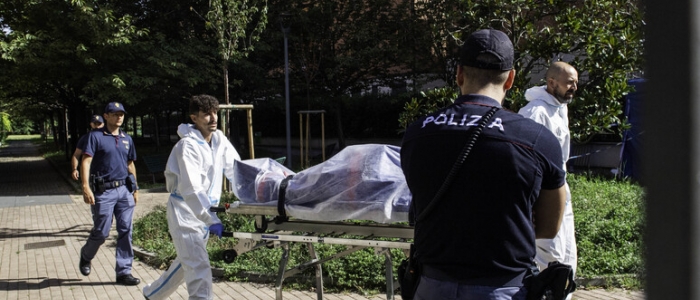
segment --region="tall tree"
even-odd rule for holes
[[[456,58],[457,49],[463,37],[476,30],[483,28],[494,28],[507,32],[516,48],[516,81],[506,100],[506,105],[516,112],[524,103],[524,91],[534,84],[551,62],[562,59],[568,61],[578,69],[581,77],[576,98],[569,108],[573,140],[585,142],[597,134],[616,132],[616,128],[626,126],[621,117],[623,104],[622,97],[631,90],[626,80],[643,74],[644,10],[639,0],[598,0],[584,1],[556,0],[548,1],[526,0],[444,0],[421,2],[417,9],[417,14],[430,21],[436,37],[434,49],[436,53],[447,53]],[[452,59],[452,66],[456,65],[456,59]]]
[[[76,128],[87,128],[87,122],[80,123],[81,116],[90,114],[85,109],[99,112],[107,101],[121,101],[129,105],[130,117],[142,114],[167,114],[182,107],[182,98],[192,93],[210,92],[221,86],[215,84],[216,45],[207,34],[205,26],[199,17],[191,11],[191,7],[208,8],[207,1],[169,1],[161,0],[139,1],[11,1],[0,3],[1,24],[10,30],[2,38],[2,57],[12,75],[10,80],[0,83],[7,92],[5,98],[26,98],[45,103],[54,103],[63,109],[69,109],[71,124],[71,135],[75,137]]]
[[[404,81],[412,72],[413,45],[409,43],[411,39],[411,32],[404,30],[411,21],[409,1],[393,1],[389,0],[369,1],[365,0],[357,1],[323,0],[319,1],[277,1],[270,5],[276,9],[270,15],[278,15],[285,10],[292,15],[289,49],[289,59],[291,88],[297,107],[307,107],[317,99],[330,103],[337,122],[339,144],[342,148],[345,144],[342,128],[342,99],[375,85],[380,86]],[[276,59],[280,64],[271,74],[283,75],[282,60]],[[305,104],[295,99],[305,99]],[[277,57],[281,57],[281,48]]]
[[[223,71],[224,87],[224,97],[226,105],[230,103],[229,96],[229,85],[228,70],[229,62],[236,62],[245,57],[254,50],[255,43],[259,40],[261,34],[267,24],[267,0],[210,0],[209,5],[209,11],[206,13],[207,27],[215,31],[217,40],[219,53],[221,57],[221,67]]]
[[[133,15],[136,26],[149,29],[149,35],[144,38],[134,41],[128,59],[122,60],[122,64],[129,66],[119,74],[127,79],[128,90],[137,91],[138,95],[132,96],[139,101],[132,106],[135,113],[143,115],[142,124],[149,133],[157,135],[156,146],[160,147],[161,135],[168,137],[176,132],[176,126],[171,125],[185,120],[171,118],[184,115],[172,112],[184,112],[188,108],[184,99],[193,94],[206,93],[213,93],[219,90],[222,86],[219,80],[217,52],[214,37],[206,28],[200,17],[193,10],[207,9],[208,1],[187,1],[152,0],[135,2],[121,6],[125,12]]]
[[[40,103],[56,106],[70,114],[71,119],[78,120],[80,112],[84,111],[85,104],[81,101],[84,89],[94,78],[93,73],[100,70],[101,60],[113,58],[105,53],[129,44],[132,38],[145,35],[147,31],[138,29],[132,25],[132,16],[116,14],[110,1],[39,1],[7,0],[0,3],[0,27],[6,28],[0,47],[2,59],[8,62],[8,73],[15,74],[15,78],[9,82],[0,83],[2,89],[6,89],[6,96],[13,98],[29,98]],[[121,79],[113,75],[107,77],[108,84],[104,85],[105,89],[122,89]],[[67,133],[63,129],[59,137],[68,152]],[[68,126],[72,132],[76,131],[76,122],[69,122]],[[65,128],[66,117],[57,119],[62,122],[61,129]]]

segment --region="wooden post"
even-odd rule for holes
[[[255,158],[254,150],[253,127],[252,114],[252,110],[254,106],[250,104],[220,104],[219,109],[224,111],[233,110],[247,110],[247,123],[250,158]],[[223,115],[222,122],[222,126],[226,127],[226,122],[229,122],[226,119],[226,114],[221,114]]]
[[[310,161],[309,157],[310,147],[310,115],[315,114],[321,114],[321,145],[322,159],[324,162],[326,158],[325,153],[325,125],[324,120],[325,110],[306,110],[304,111],[298,111],[300,118],[299,124],[300,128],[300,153],[301,167],[304,168],[309,167]],[[305,129],[304,128],[304,116],[306,116],[306,120]]]

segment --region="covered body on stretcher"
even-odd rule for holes
[[[242,253],[273,244],[283,249],[276,285],[276,299],[282,300],[282,281],[308,267],[315,267],[318,299],[323,299],[322,262],[345,256],[368,247],[375,248],[375,253],[385,255],[385,271],[387,286],[387,299],[393,299],[394,285],[392,261],[390,248],[408,250],[411,244],[405,240],[414,238],[412,226],[391,223],[408,221],[408,214],[411,198],[400,164],[400,152],[397,146],[374,144],[366,144],[347,147],[327,161],[297,173],[291,171],[275,160],[266,158],[235,161],[234,168],[233,192],[239,200],[228,206],[225,210],[217,209],[229,213],[255,215],[257,233],[235,232],[228,235],[240,239],[233,250],[224,251],[224,260],[230,262]],[[288,258],[289,244],[294,242],[307,244],[310,260],[290,269],[286,269]],[[315,254],[314,243],[346,245],[348,249],[322,259]],[[338,222],[347,220],[364,220],[378,222],[373,224]],[[278,222],[268,224],[265,215],[277,216]],[[387,241],[382,237],[398,238],[400,241]],[[360,238],[348,238],[344,235],[353,235]]]
[[[236,161],[234,167],[234,179],[232,183],[233,192],[240,201],[228,212],[235,212],[235,207],[256,206],[268,206],[276,209],[265,209],[257,211],[277,212],[278,201],[284,200],[282,214],[298,219],[316,221],[367,220],[382,223],[408,222],[408,213],[411,196],[401,169],[399,148],[395,146],[376,144],[364,144],[347,147],[327,161],[297,173],[292,171],[273,159],[265,158]]]

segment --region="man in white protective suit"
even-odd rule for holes
[[[566,170],[566,163],[569,159],[570,147],[570,136],[567,104],[571,102],[577,89],[578,83],[578,74],[575,68],[567,63],[559,61],[552,63],[545,76],[546,85],[533,87],[525,91],[525,99],[530,102],[519,110],[519,114],[531,119],[547,127],[557,138],[561,146],[564,165],[562,169]],[[577,266],[577,250],[574,232],[574,218],[571,201],[571,194],[568,184],[566,184],[566,203],[563,220],[558,233],[554,239],[536,239],[537,249],[535,260],[541,270],[545,269],[550,261],[557,261],[570,265],[575,273]]]
[[[232,180],[234,160],[240,160],[240,156],[221,131],[217,130],[217,113],[220,101],[209,95],[192,96],[189,104],[190,118],[194,124],[181,124],[178,128],[178,134],[181,138],[172,150],[167,163],[165,173],[167,190],[171,193],[167,206],[167,219],[169,229],[177,254],[169,269],[154,282],[144,287],[143,293],[147,300],[167,299],[184,281],[186,284],[190,299],[213,299],[211,269],[206,245],[210,234],[221,236],[224,226],[215,214],[209,208],[218,206],[222,188],[223,175]]]

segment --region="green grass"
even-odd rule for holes
[[[324,288],[330,292],[350,291],[376,295],[385,289],[384,256],[375,255],[374,249],[368,248],[354,253],[348,256],[332,260],[323,264],[324,276]],[[223,251],[233,248],[237,241],[232,238],[219,239],[214,237],[209,239],[208,250],[212,266],[224,269],[224,277],[229,280],[247,280],[246,276],[252,275],[268,277],[271,282],[277,272],[282,254],[282,248],[262,248],[242,254],[231,263],[224,263],[223,258]],[[133,234],[133,243],[147,251],[155,254],[155,258],[148,263],[165,270],[176,255],[168,234],[165,216],[165,207],[159,206],[150,213],[135,222]],[[249,216],[230,214],[219,214],[225,226],[226,231],[233,231],[254,232],[253,217]],[[303,272],[295,279],[285,279],[285,288],[310,289],[315,285],[314,269],[309,268]],[[310,260],[306,244],[294,243],[290,245],[289,261],[287,269]],[[331,256],[347,248],[343,246],[326,244],[314,244],[314,248],[318,256],[322,258]],[[391,249],[392,254],[395,258],[393,262],[395,271],[400,261],[404,256],[401,250]],[[230,195],[223,201],[231,201]]]
[[[41,135],[37,135],[10,135],[7,137],[7,141],[12,141],[29,140],[37,142],[41,141]]]
[[[609,280],[615,285],[627,288],[641,288],[645,273],[643,259],[644,244],[642,238],[642,234],[644,230],[644,191],[642,187],[627,181],[620,181],[604,179],[596,177],[592,178],[580,175],[569,175],[568,180],[571,188],[574,211],[578,252],[578,277],[585,278],[603,277]]]
[[[626,181],[592,178],[582,175],[568,175],[573,198],[579,259],[577,277],[583,279],[604,278],[606,283],[605,287],[622,287],[635,290],[643,288],[644,273],[642,232],[644,228],[643,189],[637,185]],[[375,254],[373,249],[364,249],[345,257],[329,261],[323,264],[325,280],[324,287],[329,291],[335,292],[350,291],[371,294],[381,293],[385,289],[384,266],[384,257]],[[232,238],[211,238],[208,247],[212,265],[224,269],[226,278],[230,280],[246,280],[245,274],[263,274],[272,280],[278,271],[282,250],[278,248],[269,249],[264,248],[242,254],[231,265],[223,262],[223,251],[232,248],[235,242]],[[134,244],[158,255],[155,265],[165,268],[175,256],[172,244],[167,234],[167,226],[165,219],[165,210],[161,207],[136,222],[134,228]],[[254,232],[252,217],[220,213],[227,231]],[[291,247],[288,268],[310,259],[305,244],[294,243]],[[311,289],[314,284],[313,270],[309,269],[302,273],[301,279],[294,281],[290,279],[285,280],[285,286],[301,289]],[[320,258],[327,257],[346,249],[343,245],[313,244]],[[394,271],[404,255],[400,250],[392,249]]]

